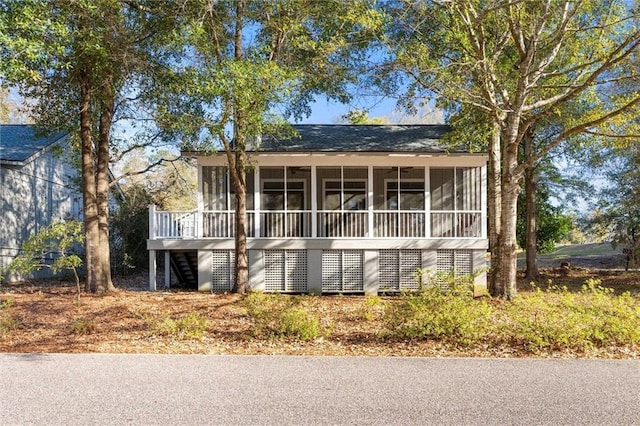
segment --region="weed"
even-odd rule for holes
[[[179,318],[173,318],[169,316],[165,316],[161,321],[156,321],[151,324],[153,333],[157,335],[169,336],[181,339],[195,339],[199,340],[203,338],[208,326],[207,318],[199,312],[189,312],[186,316]]]
[[[13,317],[10,313],[10,311],[13,306],[15,302],[13,298],[10,297],[4,300],[0,300],[0,334],[6,334],[12,331],[16,330],[20,327],[22,323],[20,319]]]
[[[95,327],[92,321],[80,318],[74,318],[68,326],[68,330],[70,334],[79,335],[87,335],[92,333],[95,331]]]
[[[253,319],[253,334],[258,337],[265,337],[288,338],[305,341],[315,339],[330,334],[329,327],[323,327],[318,318],[307,310],[303,304],[309,296],[295,296],[291,297],[279,295],[267,295],[260,293],[251,293],[245,300],[248,315]]]
[[[358,318],[367,321],[371,321],[374,319],[379,317],[383,312],[382,299],[378,296],[367,296],[362,303],[359,308],[358,314]]]

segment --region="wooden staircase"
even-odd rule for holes
[[[197,251],[171,251],[170,254],[171,267],[178,282],[178,286],[182,288],[194,289],[198,289],[198,256]]]

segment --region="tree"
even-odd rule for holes
[[[155,94],[162,105],[170,105],[158,120],[167,129],[183,136],[189,144],[184,148],[216,151],[221,147],[227,159],[229,172],[235,195],[236,222],[234,291],[242,294],[249,289],[246,240],[246,171],[252,165],[246,151],[261,134],[291,132],[283,119],[287,117],[299,118],[310,112],[309,107],[315,95],[322,94],[343,102],[349,99],[349,86],[356,82],[359,74],[356,65],[363,63],[372,34],[383,23],[380,14],[367,0],[347,2],[290,0],[234,1],[199,0],[184,3],[176,33],[184,38],[170,40],[166,48],[175,54],[168,66],[174,71],[164,76],[162,90]]]
[[[389,124],[387,119],[384,117],[370,117],[367,110],[359,109],[356,108],[349,111],[341,116],[339,121],[343,123],[355,125],[363,125],[367,124],[374,125]]]
[[[582,132],[620,135],[610,131],[615,120],[627,114],[637,114],[640,96],[637,92],[611,90],[624,82],[636,79],[636,70],[632,62],[640,44],[640,32],[636,26],[636,16],[624,1],[585,1],[579,2],[554,0],[506,1],[497,0],[486,2],[467,0],[451,2],[399,2],[400,7],[391,11],[396,16],[390,32],[390,55],[394,65],[409,77],[407,95],[409,99],[433,94],[455,104],[463,105],[479,111],[491,120],[491,138],[489,144],[489,203],[492,255],[491,289],[509,299],[516,295],[516,207],[524,173],[561,143]],[[537,151],[525,160],[518,157],[518,151],[529,128],[547,117],[557,117],[565,106],[573,103],[580,105],[585,114],[558,120],[554,132]]]
[[[22,96],[36,101],[34,113],[37,124],[46,129],[69,131],[80,146],[87,275],[86,286],[91,292],[104,293],[114,289],[111,278],[109,246],[109,175],[111,132],[116,110],[125,99],[124,93],[133,91],[125,85],[149,68],[148,45],[153,35],[168,27],[159,24],[163,4],[145,0],[51,0],[6,0],[0,6],[0,72],[7,82],[17,85]]]
[[[77,270],[82,264],[81,258],[72,251],[84,240],[81,222],[74,221],[55,222],[31,236],[23,243],[20,253],[9,266],[9,272],[14,272],[22,274],[27,274],[45,268],[51,269],[55,273],[66,269],[72,272],[76,283],[78,300],[80,296],[80,282]],[[47,261],[48,255],[53,255],[52,261]]]
[[[640,254],[640,170],[638,166],[640,162],[640,147],[637,142],[624,147],[616,147],[598,152],[592,159],[592,164],[599,167],[606,178],[606,183],[599,191],[599,199],[594,210],[598,213],[591,218],[590,224],[592,228],[604,228],[608,233],[607,237],[614,247],[621,246],[626,251],[630,265],[637,264]]]

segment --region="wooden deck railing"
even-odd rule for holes
[[[439,211],[406,211],[390,210],[358,211],[316,211],[315,223],[316,228],[314,233],[313,220],[314,211],[261,211],[257,222],[255,211],[247,211],[247,236],[265,238],[459,238],[483,238],[482,216],[481,212]],[[155,206],[150,206],[149,227],[150,239],[234,238],[236,225],[236,211],[156,211]]]

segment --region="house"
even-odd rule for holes
[[[250,153],[253,169],[247,173],[248,249],[250,283],[253,290],[287,293],[377,293],[419,288],[416,271],[453,272],[458,275],[476,273],[476,289],[486,288],[485,260],[487,241],[486,154],[443,148],[439,141],[450,128],[444,125],[294,125],[298,137],[286,139],[266,138]],[[156,289],[156,256],[163,252],[165,282],[169,282],[171,263],[179,278],[202,291],[229,291],[232,287],[234,272],[234,196],[227,170],[226,156],[194,152],[198,166],[198,209],[190,212],[158,211],[151,205],[148,247],[150,254],[150,289]]]
[[[78,172],[69,162],[69,137],[65,132],[59,132],[44,135],[35,125],[11,125],[1,124],[0,129],[0,270],[5,269],[18,254],[23,242],[30,236],[55,221],[70,218],[81,220],[82,208],[82,195],[76,180]],[[50,272],[45,269],[36,275],[44,278]],[[17,275],[4,278],[10,280],[18,279]]]

